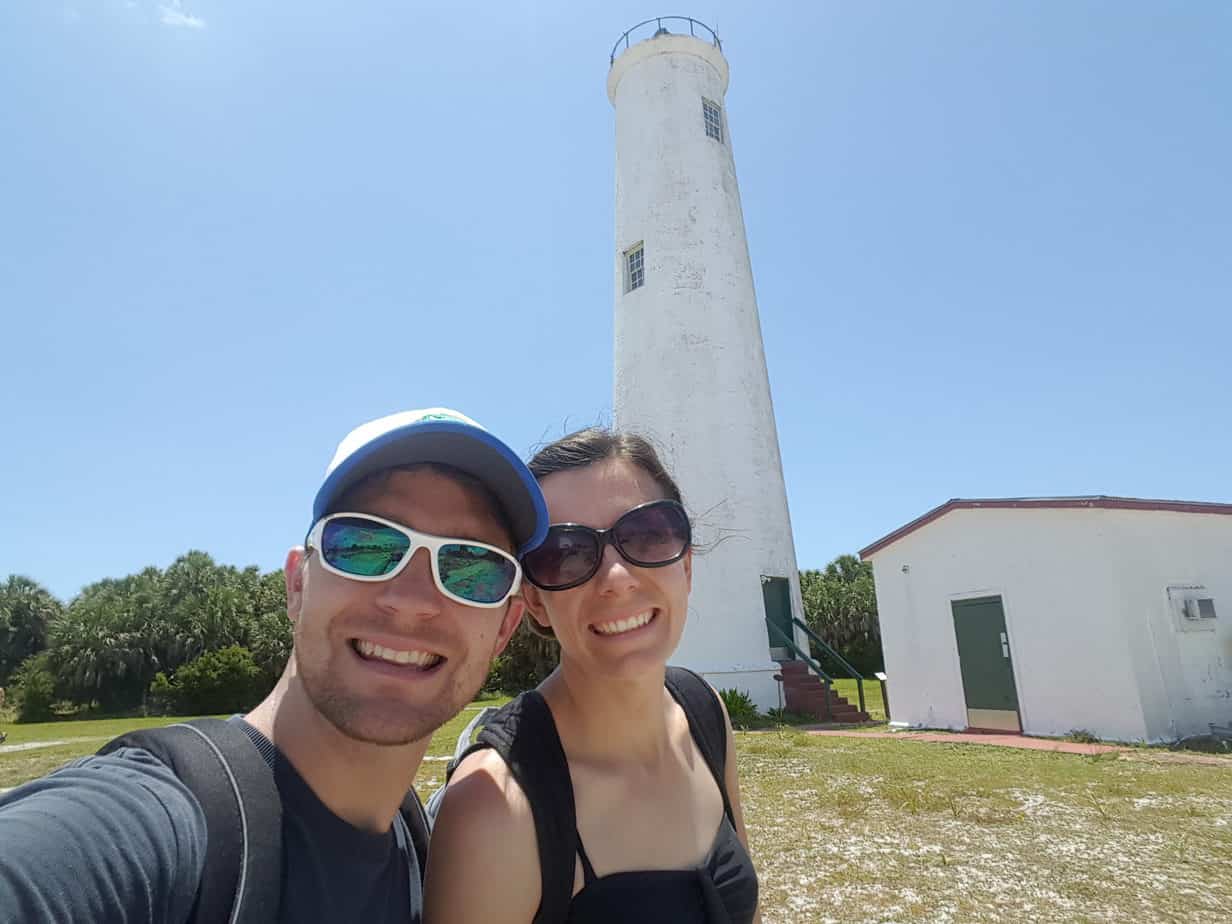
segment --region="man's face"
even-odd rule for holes
[[[419,548],[406,568],[392,580],[373,583],[353,581],[322,568],[318,551],[293,550],[287,561],[288,612],[294,624],[294,653],[297,677],[314,708],[345,734],[357,740],[384,745],[406,744],[424,738],[452,718],[479,692],[494,657],[502,651],[522,615],[523,602],[516,597],[504,608],[479,608],[458,603],[440,594],[433,580],[429,550]],[[370,513],[431,535],[477,540],[512,551],[510,540],[489,498],[475,488],[431,469],[394,471],[345,497],[340,512]]]

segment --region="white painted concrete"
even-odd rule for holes
[[[955,509],[872,555],[893,720],[915,726],[960,729],[967,723],[951,608],[954,599],[999,595],[1003,598],[1024,732],[1057,736],[1078,728],[1112,740],[1158,742],[1207,731],[1207,723],[1232,721],[1232,515],[1113,509]],[[1184,632],[1167,601],[1166,588],[1172,584],[1201,584],[1216,602],[1216,625]]]
[[[645,40],[618,56],[609,74],[608,92],[615,108],[616,138],[614,419],[617,426],[652,438],[680,483],[687,505],[697,520],[700,543],[723,541],[696,559],[689,624],[674,661],[713,677],[735,676],[762,709],[778,705],[778,687],[770,677],[778,668],[770,659],[760,576],[789,577],[794,612],[803,614],[797,568],[751,268],[726,112],[722,144],[705,134],[702,98],[723,104],[729,67],[718,48],[692,37],[671,35]],[[645,285],[626,294],[623,252],[644,241]]]

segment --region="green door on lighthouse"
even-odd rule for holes
[[[787,578],[762,576],[762,589],[771,657],[777,660],[792,660],[794,655],[784,639],[794,640],[791,606],[790,585]]]
[[[951,602],[969,728],[1017,732],[1021,730],[1019,707],[1003,607],[1000,596]]]

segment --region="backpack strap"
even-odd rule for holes
[[[241,924],[258,924],[278,919],[282,882],[282,821],[281,802],[270,766],[240,726],[219,719],[198,719],[191,722],[133,732],[110,741],[97,752],[102,756],[123,747],[143,748],[168,766],[198,799],[207,823],[207,847],[203,872],[190,922]]]
[[[689,669],[668,666],[666,677],[666,687],[685,713],[692,736],[717,783],[722,795],[725,813],[731,822],[735,824],[727,790],[725,775],[727,747],[727,727],[722,707],[714,690],[702,677]]]
[[[541,901],[532,924],[557,924],[566,920],[572,898],[578,843],[573,790],[566,757],[549,707],[537,691],[531,690],[522,694],[504,707],[482,728],[476,741],[449,767],[448,774],[469,754],[484,748],[493,748],[502,758],[530,803],[536,831],[541,879]]]
[[[399,812],[405,821],[411,837],[411,841],[418,864],[421,881],[427,866],[431,823],[415,790],[411,789],[404,799]]]

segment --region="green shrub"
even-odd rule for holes
[[[756,723],[760,716],[758,710],[747,692],[734,689],[724,689],[719,692],[726,706],[729,717],[734,728],[746,728]]]
[[[1085,729],[1072,729],[1064,736],[1065,740],[1078,743],[1093,744],[1099,743],[1100,739],[1093,733]]]
[[[245,711],[255,705],[262,694],[262,673],[248,649],[235,645],[206,653],[178,669],[170,680],[160,672],[150,686],[150,694],[156,703],[184,714],[214,714]]]
[[[766,718],[775,723],[781,725],[791,725],[812,724],[816,723],[817,719],[807,714],[794,712],[778,707],[767,710],[766,714]]]
[[[175,711],[177,704],[178,692],[175,686],[169,679],[165,673],[160,671],[156,675],[149,688],[149,694],[147,700],[147,708],[154,714],[168,715]]]
[[[554,670],[559,661],[559,646],[554,640],[546,639],[530,631],[524,623],[519,625],[504,652],[493,661],[482,691],[489,693],[503,692],[512,695],[534,688]]]
[[[56,679],[49,666],[48,657],[45,653],[40,653],[24,660],[11,677],[12,691],[16,706],[17,722],[35,722],[46,721],[52,718],[52,707],[55,700]]]

